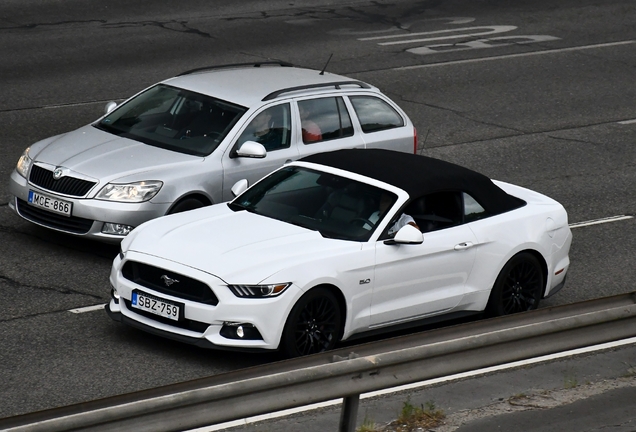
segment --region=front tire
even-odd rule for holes
[[[487,316],[499,316],[537,309],[545,286],[543,271],[538,259],[530,253],[522,252],[512,257],[504,267],[497,278],[490,295],[486,310]]]
[[[319,287],[311,290],[303,295],[293,307],[285,325],[281,342],[281,350],[285,356],[290,358],[323,352],[334,348],[338,341],[342,325],[342,316],[337,299],[334,294],[325,288]]]

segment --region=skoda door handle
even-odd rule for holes
[[[468,249],[474,246],[475,245],[471,242],[465,242],[455,245],[454,249],[460,251],[458,250],[463,250]]]

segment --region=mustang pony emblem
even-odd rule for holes
[[[166,286],[168,286],[168,287],[175,283],[178,283],[179,281],[175,279],[173,279],[168,276],[164,274],[160,278],[162,279]]]

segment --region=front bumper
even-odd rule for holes
[[[206,339],[187,336],[155,328],[155,327],[139,322],[124,315],[119,311],[113,311],[111,308],[111,304],[106,304],[105,310],[109,317],[115,321],[157,336],[183,343],[194,345],[202,348],[209,349],[248,352],[262,352],[266,350],[259,348],[252,348],[230,347],[220,345],[216,345]]]
[[[101,241],[115,243],[120,241],[124,236],[102,233],[103,223],[114,223],[135,227],[149,220],[165,215],[169,208],[170,203],[153,203],[149,201],[141,203],[121,203],[85,198],[71,197],[54,193],[29,184],[25,178],[20,175],[14,170],[10,177],[10,192],[12,196],[9,202],[9,207],[25,220],[44,227],[69,234],[86,237]],[[72,203],[72,216],[69,217],[48,211],[28,204],[29,189],[37,192],[61,200]]]
[[[278,349],[286,319],[292,307],[303,292],[293,284],[281,296],[262,299],[237,298],[227,287],[223,281],[207,273],[177,263],[146,255],[142,255],[129,251],[126,256],[126,260],[142,261],[146,264],[203,282],[210,288],[218,300],[217,304],[207,304],[157,291],[129,280],[122,273],[122,261],[119,256],[114,259],[109,282],[117,292],[118,300],[112,299],[107,307],[108,314],[115,320],[160,336],[202,347],[229,350],[249,351],[272,350]],[[170,302],[183,304],[183,315],[179,322],[171,322],[129,306],[134,289]],[[224,336],[223,330],[237,324],[255,328],[261,338],[232,338]]]

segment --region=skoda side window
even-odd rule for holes
[[[350,116],[341,97],[330,97],[326,98],[322,98],[299,101],[298,106],[301,120],[302,138],[304,144],[309,144],[317,142],[352,136],[353,134],[353,128]]]
[[[262,144],[268,152],[289,147],[291,140],[291,125],[289,104],[282,104],[267,109],[258,114],[250,123],[238,139],[236,148],[240,147],[245,141],[253,141]]]

